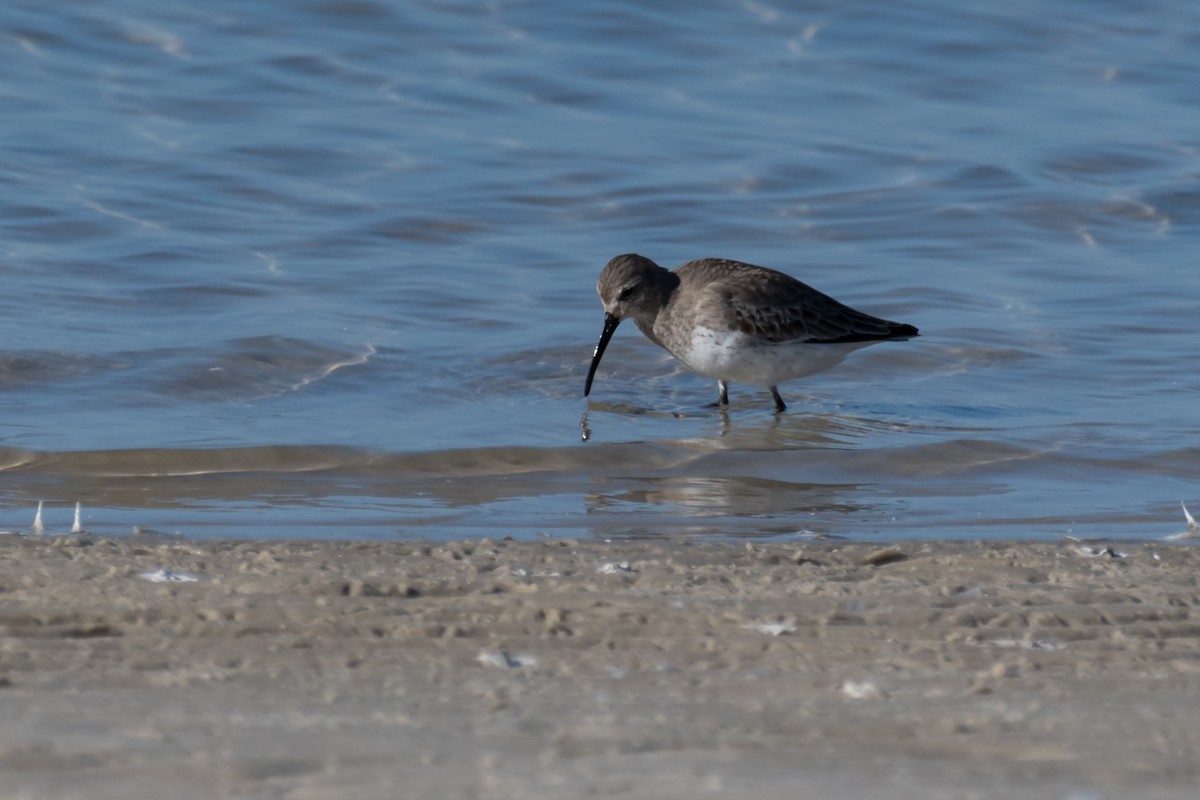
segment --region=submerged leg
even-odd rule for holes
[[[718,406],[729,406],[728,391],[728,384],[723,380],[719,380],[719,399],[717,403]]]
[[[779,393],[776,386],[770,386],[769,388],[775,403],[775,413],[781,413],[786,411],[787,407]]]

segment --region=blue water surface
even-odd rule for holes
[[[24,530],[39,499],[63,521],[79,501],[93,530],[116,533],[140,524],[196,536],[256,537],[798,535],[894,538],[1159,537],[1182,529],[1181,500],[1200,506],[1196,237],[1200,201],[1200,5],[1179,2],[675,3],[147,2],[14,2],[0,6],[0,405],[0,509],[5,527]],[[863,310],[920,326],[921,339],[867,349],[832,371],[781,387],[792,409],[776,418],[765,390],[735,385],[728,415],[707,408],[716,388],[623,327],[606,356],[589,403],[581,386],[602,317],[594,280],[609,257],[637,251],[668,266],[713,255],[780,268]]]

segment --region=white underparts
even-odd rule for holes
[[[704,376],[719,380],[766,387],[819,372],[840,363],[850,352],[872,343],[820,344],[791,342],[771,343],[747,335],[739,331],[717,330],[702,326],[693,328],[691,337],[679,350],[672,350],[672,354],[691,369]]]

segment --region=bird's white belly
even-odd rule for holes
[[[691,337],[671,352],[690,369],[711,378],[730,382],[762,386],[774,386],[784,381],[810,375],[840,363],[850,352],[871,343],[821,344],[792,342],[770,343],[738,331],[715,330],[702,326],[693,328]]]

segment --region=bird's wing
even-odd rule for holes
[[[675,271],[690,274],[689,280],[707,283],[707,293],[720,295],[728,305],[729,319],[738,330],[771,342],[843,343],[883,339],[916,334],[916,329],[878,318],[854,309],[784,273],[735,261],[704,259],[687,263]]]

